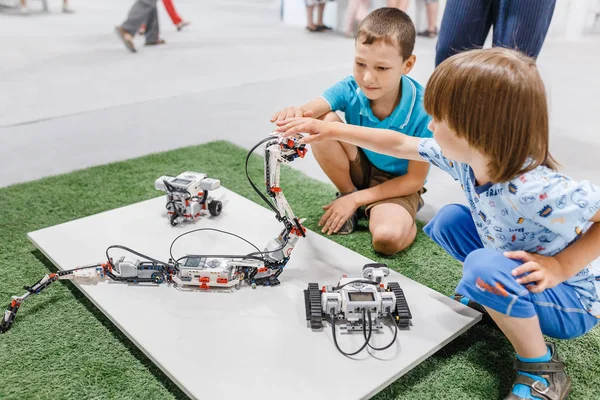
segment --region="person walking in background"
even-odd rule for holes
[[[438,0],[424,0],[426,7],[428,26],[429,27],[425,30],[417,33],[418,36],[433,38],[433,37],[437,36],[438,31],[437,26],[438,4]],[[397,8],[405,12],[406,12],[409,6],[409,0],[387,0],[387,6]]]
[[[370,0],[350,0],[346,11],[345,22],[345,28],[344,32],[347,37],[354,37],[355,27],[366,17],[369,12]]]
[[[173,23],[177,28],[178,31],[181,31],[183,28],[191,23],[190,21],[184,20],[180,17],[175,8],[172,0],[162,0],[163,4],[167,12]],[[143,23],[139,31],[139,35],[144,35],[147,27]]]
[[[146,30],[145,34],[147,46],[164,44],[166,42],[159,37],[159,23],[157,9],[157,0],[136,0],[129,12],[127,19],[123,24],[115,28],[117,34],[128,49],[132,52],[137,52],[133,42],[133,37],[144,22],[146,25]]]
[[[428,27],[426,30],[417,33],[418,36],[433,38],[437,36],[438,32],[437,26],[438,6],[438,0],[424,0],[426,8]]]
[[[547,33],[553,14],[556,0],[539,0],[533,1],[511,0],[448,0],[446,4],[444,14],[440,28],[436,51],[436,66],[451,56],[464,50],[483,47],[485,40],[493,24],[493,46],[513,48],[533,58],[537,58]]]
[[[21,14],[25,15],[29,14],[29,9],[27,5],[27,0],[20,0],[20,4],[21,6],[20,10]],[[64,13],[74,13],[74,10],[69,7],[68,0],[63,0],[62,11]],[[46,6],[46,4],[44,1],[44,6]],[[46,8],[45,11],[49,11]]]
[[[307,24],[306,29],[312,32],[318,32],[327,30],[331,30],[331,27],[324,25],[323,20],[324,11],[325,5],[327,0],[305,0],[306,7],[307,11]],[[315,5],[317,8],[317,24],[314,23],[314,11]]]

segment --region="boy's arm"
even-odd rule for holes
[[[383,200],[391,198],[406,196],[413,194],[420,190],[423,186],[429,169],[429,163],[413,161],[409,161],[407,173],[406,174],[392,179],[383,183],[370,188],[358,191],[353,194],[359,207],[377,202]]]
[[[582,237],[562,251],[553,257],[547,257],[522,251],[504,253],[510,258],[522,260],[525,263],[516,268],[512,272],[513,276],[519,276],[527,272],[530,273],[526,276],[517,280],[518,283],[525,284],[535,282],[535,284],[530,290],[531,292],[538,293],[544,290],[555,286],[574,276],[594,260],[600,257],[600,210],[590,219],[594,223]]]
[[[301,106],[293,106],[287,107],[273,114],[270,120],[270,122],[282,121],[286,119],[298,117],[302,117],[319,118],[331,110],[330,104],[322,97],[318,97]]]
[[[581,237],[581,238],[558,254],[555,257],[560,264],[565,275],[565,280],[575,275],[594,260],[600,257],[600,210],[590,220],[595,223]]]
[[[348,143],[379,153],[399,158],[418,161],[424,161],[419,154],[418,147],[422,138],[409,136],[392,130],[369,128],[354,125],[323,121],[310,118],[293,118],[277,122],[279,126],[276,131],[281,133],[285,137],[306,133],[311,134],[301,139],[299,143],[310,143],[328,140],[336,140]]]

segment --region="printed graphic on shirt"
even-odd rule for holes
[[[419,153],[423,158],[439,168],[447,172],[460,183],[480,238],[485,247],[502,251],[514,251],[519,250],[549,256],[556,255],[581,237],[592,224],[591,220],[600,209],[600,189],[587,181],[578,182],[544,166],[538,167],[507,182],[478,187],[473,178],[474,174],[468,164],[446,159],[434,139],[423,139],[419,146]],[[592,265],[600,265],[600,258],[566,282],[577,289],[583,306],[593,314],[600,316],[600,267],[592,268]]]

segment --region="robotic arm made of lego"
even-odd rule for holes
[[[106,263],[96,264],[48,274],[33,285],[25,287],[26,293],[21,296],[13,296],[0,322],[0,334],[10,329],[21,304],[32,294],[38,294],[54,282],[58,280],[68,279],[90,284],[106,279],[136,283],[154,283],[173,282],[182,286],[198,286],[202,288],[237,286],[243,278],[253,287],[260,285],[271,286],[280,283],[277,278],[282,272],[299,237],[304,237],[306,230],[302,225],[302,221],[295,216],[279,185],[281,163],[288,163],[299,157],[303,158],[308,150],[294,138],[284,139],[271,136],[263,140],[250,150],[246,159],[246,174],[249,182],[259,195],[276,214],[276,218],[285,225],[279,236],[268,243],[264,251],[258,251],[242,256],[213,256],[218,259],[228,258],[225,262],[226,267],[213,283],[214,267],[207,271],[196,271],[198,266],[181,265],[161,262],[123,246],[116,245],[108,247]],[[248,160],[253,151],[266,142],[264,168],[267,193],[272,200],[266,197],[254,184],[248,174]],[[148,260],[143,262],[138,259],[133,262],[123,257],[114,263],[108,252],[112,248],[120,248]],[[211,186],[200,188],[204,190],[203,202],[207,201],[206,190],[218,187],[220,182],[208,179],[206,175],[186,177],[188,180]],[[162,177],[157,182],[162,182],[169,193],[182,193],[189,197],[189,191],[177,190],[170,182],[178,178]],[[189,276],[192,270],[199,276],[196,282]],[[195,256],[187,260],[199,259],[204,256]]]
[[[4,333],[10,329],[21,304],[31,295],[38,294],[49,286],[54,282],[61,279],[72,279],[76,276],[83,279],[91,278],[97,280],[100,275],[104,276],[103,271],[107,268],[106,264],[96,264],[64,271],[59,271],[55,273],[46,274],[43,278],[31,286],[25,286],[26,293],[21,296],[13,296],[0,322],[0,333]]]
[[[22,303],[32,295],[37,295],[53,283],[59,280],[74,280],[84,284],[94,284],[107,279],[115,281],[138,283],[152,283],[159,284],[170,279],[174,272],[172,265],[153,259],[124,246],[114,245],[107,248],[107,262],[79,267],[47,274],[33,285],[24,287],[26,293],[21,296],[13,296],[0,321],[0,334],[8,331],[12,326],[15,317]],[[108,256],[108,251],[112,248],[120,248],[147,259],[150,261],[138,261],[132,262],[124,257],[119,258],[116,262]]]
[[[284,224],[284,228],[278,237],[270,242],[263,253],[268,262],[277,263],[286,262],[292,251],[298,238],[306,236],[306,229],[302,225],[302,221],[296,217],[287,200],[280,186],[280,168],[282,163],[289,163],[298,158],[303,158],[308,151],[304,144],[300,144],[296,138],[281,138],[271,136],[263,140],[250,150],[246,159],[246,174],[251,185],[259,195],[274,212],[277,220]],[[270,199],[263,195],[254,184],[248,174],[248,160],[253,150],[265,143],[264,162],[264,170],[266,191]]]

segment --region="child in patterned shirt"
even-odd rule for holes
[[[368,128],[304,118],[281,121],[279,130],[286,136],[309,132],[300,142],[310,143],[328,140],[339,140],[395,157],[427,161],[445,171],[460,183],[468,202],[468,207],[454,204],[443,207],[424,229],[428,235],[463,265],[463,275],[456,290],[458,300],[488,313],[512,344],[516,352],[517,378],[507,399],[565,399],[571,388],[571,382],[553,344],[545,343],[543,335],[563,339],[575,338],[594,328],[600,315],[600,188],[586,181],[577,182],[556,171],[556,165],[549,152],[548,111],[545,89],[534,60],[513,50],[495,48],[464,52],[449,58],[434,71],[427,85],[424,100],[425,109],[434,118],[429,127],[434,133],[434,139],[421,139],[381,129]]]

